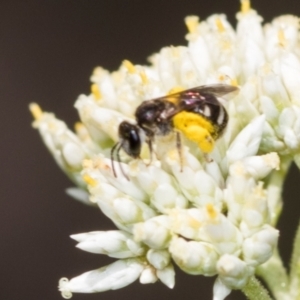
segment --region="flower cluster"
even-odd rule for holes
[[[111,73],[99,67],[94,70],[90,95],[81,95],[75,104],[82,122],[75,125],[75,134],[52,114],[43,112],[37,104],[31,104],[30,108],[35,119],[33,126],[38,129],[46,145],[60,167],[78,187],[67,190],[69,194],[78,200],[98,206],[106,216],[112,220],[118,229],[111,231],[98,231],[73,235],[80,249],[94,253],[104,254],[119,259],[111,265],[85,273],[70,280],[60,279],[59,288],[64,298],[70,298],[73,292],[89,293],[121,288],[138,279],[144,284],[159,280],[171,289],[175,283],[174,263],[187,273],[195,275],[217,276],[214,287],[214,300],[224,299],[232,289],[242,289],[255,273],[257,267],[267,261],[272,255],[277,244],[278,232],[274,227],[282,205],[280,196],[283,177],[282,173],[293,159],[300,165],[300,72],[299,19],[293,16],[281,16],[269,24],[262,26],[262,19],[250,6],[249,1],[243,0],[241,12],[237,14],[238,23],[235,31],[223,15],[213,15],[201,23],[198,17],[192,16],[186,18],[188,46],[167,47],[151,57],[149,66],[134,65],[125,60],[118,71]],[[111,147],[118,141],[118,125],[125,120],[135,123],[133,116],[136,108],[142,101],[166,95],[178,87],[185,89],[211,83],[223,83],[238,86],[240,91],[234,98],[224,104],[229,115],[229,122],[225,133],[218,141],[208,161],[197,146],[183,137],[182,162],[178,153],[174,134],[155,139],[153,160],[148,165],[149,153],[146,146],[142,150],[142,160],[130,159],[121,151],[122,164],[115,163],[117,177],[112,172],[110,156]],[[121,172],[120,165],[126,176]]]

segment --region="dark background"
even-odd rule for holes
[[[89,270],[95,269],[114,261],[104,256],[90,254],[74,248],[75,242],[69,238],[69,234],[99,230],[114,229],[113,225],[96,209],[84,206],[65,195],[64,189],[72,184],[56,166],[37,133],[30,125],[32,120],[28,110],[28,102],[38,102],[44,110],[52,111],[71,126],[78,119],[73,104],[79,94],[89,92],[89,78],[94,67],[100,65],[112,71],[118,67],[123,59],[129,59],[134,63],[145,64],[147,57],[164,46],[185,44],[186,29],[183,20],[186,15],[197,14],[203,19],[213,13],[226,12],[230,21],[235,25],[235,14],[239,9],[239,0],[216,1],[192,0],[188,1],[96,0],[54,0],[50,1],[0,0],[0,100],[1,141],[0,236],[0,300],[50,300],[62,299],[57,289],[58,280],[64,276],[70,278]],[[212,299],[213,279],[186,275],[178,270],[175,289],[170,290],[160,283],[152,285],[142,285],[137,282],[121,290],[89,295],[75,294],[73,300],[109,299],[113,297],[117,299]],[[299,198],[296,190],[300,180],[298,171],[294,166],[289,174],[284,193],[284,211],[279,223],[281,229],[280,250],[288,266],[292,240],[299,218]],[[294,0],[276,1],[256,1],[251,4],[268,22],[277,15],[290,13],[300,15],[300,3]],[[227,299],[245,299],[241,293],[235,292]]]

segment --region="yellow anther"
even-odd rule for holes
[[[279,45],[283,47],[286,45],[286,38],[283,30],[281,29],[279,29],[278,33],[278,37]]]
[[[241,0],[241,12],[244,13],[248,13],[250,11],[251,7],[251,5],[250,0]]]
[[[195,229],[197,229],[201,227],[202,226],[201,222],[200,222],[194,218],[192,217],[190,217],[188,221],[189,221],[188,224],[189,226]]]
[[[85,173],[82,177],[84,181],[85,181],[87,185],[93,187],[97,186],[97,181],[90,176],[86,174]]]
[[[143,71],[142,70],[139,74],[141,78],[143,84],[147,84],[148,82],[148,78],[145,72]]]
[[[74,124],[74,128],[77,133],[81,132],[84,127],[84,126],[81,122],[77,122]]]
[[[188,29],[189,33],[195,33],[197,31],[197,27],[199,23],[199,17],[195,16],[189,16],[185,18],[185,23]]]
[[[177,47],[171,46],[171,53],[173,58],[179,58],[180,57],[179,48]]]
[[[230,83],[233,87],[234,86],[238,87],[238,82],[236,78],[232,78],[230,81]]]
[[[96,76],[102,74],[103,72],[103,68],[98,66],[99,67],[95,67],[93,70],[93,71],[92,75]]]
[[[43,113],[43,112],[39,105],[35,103],[31,103],[29,106],[29,109],[35,120],[39,120],[41,117]]]
[[[91,91],[96,100],[100,100],[102,96],[99,88],[97,84],[92,84],[91,87]]]
[[[136,73],[136,69],[134,65],[128,60],[124,60],[122,64],[123,64],[123,66],[127,69],[130,74],[132,74]]]
[[[215,219],[217,216],[217,212],[212,204],[208,203],[206,206],[206,209],[208,214],[210,218],[211,219]]]
[[[93,167],[93,163],[91,159],[84,159],[82,163],[82,167],[85,168],[92,168]]]
[[[216,18],[215,21],[215,23],[219,32],[224,32],[225,30],[225,28],[220,18]]]

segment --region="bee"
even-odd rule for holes
[[[228,113],[218,98],[230,93],[239,90],[236,86],[221,84],[213,84],[196,87],[158,98],[142,102],[136,109],[135,113],[136,125],[126,121],[121,122],[118,129],[119,141],[111,150],[111,156],[112,168],[115,178],[116,176],[114,165],[114,154],[116,151],[117,161],[120,163],[120,157],[119,153],[121,149],[128,155],[135,159],[140,158],[141,147],[144,140],[148,145],[150,153],[150,163],[152,158],[153,144],[155,136],[165,136],[174,131],[176,132],[176,144],[181,162],[182,167],[181,148],[181,141],[180,134],[182,134],[188,139],[196,143],[205,155],[213,150],[215,141],[222,135],[228,122]],[[120,169],[124,176],[128,179],[127,177],[120,164]]]

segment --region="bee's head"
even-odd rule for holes
[[[130,123],[126,121],[124,121],[120,123],[119,128],[119,135],[121,148],[131,157],[134,158],[139,158],[141,150],[141,145],[142,143],[140,135],[140,130],[138,126]]]
[[[130,123],[126,121],[120,123],[118,132],[119,136],[119,141],[111,150],[111,157],[112,169],[115,177],[117,177],[114,165],[114,153],[116,152],[117,161],[119,162],[119,166],[121,171],[125,177],[129,180],[128,176],[125,173],[122,166],[119,153],[122,148],[126,153],[128,155],[133,158],[139,158],[140,156],[142,142],[140,134],[140,130],[138,126]]]

